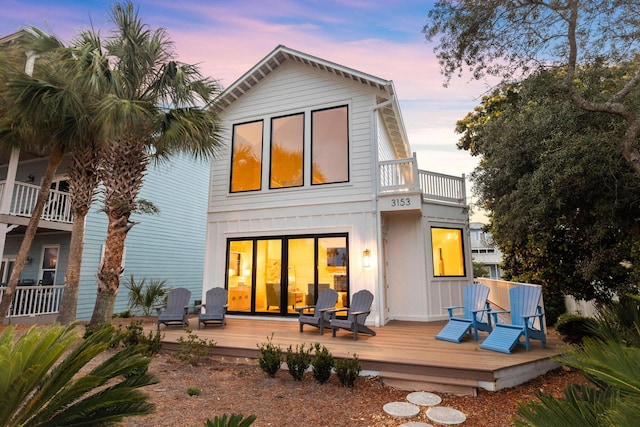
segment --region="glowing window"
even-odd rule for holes
[[[349,181],[348,154],[348,109],[346,105],[341,107],[321,110],[312,112],[312,150],[311,154],[312,168],[312,184],[321,184],[343,182]]]
[[[435,228],[431,228],[432,240],[432,248],[433,256],[434,276],[438,277],[449,276],[465,276],[462,229]]]
[[[233,134],[232,162],[231,179],[231,192],[239,192],[257,190],[261,189],[262,144],[263,138],[263,121],[257,121],[233,126]]]
[[[304,114],[297,114],[292,116],[273,118],[271,124],[271,157],[270,188],[278,188],[303,186],[303,160],[304,138]]]

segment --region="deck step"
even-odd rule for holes
[[[470,379],[466,379],[438,376],[425,375],[386,371],[379,371],[379,377],[383,383],[394,388],[411,391],[423,391],[445,393],[457,395],[477,396],[478,387],[477,381]]]

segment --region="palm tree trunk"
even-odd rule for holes
[[[85,224],[85,220],[90,208],[94,201],[98,182],[97,170],[100,153],[95,146],[90,145],[85,149],[73,151],[72,163],[69,169],[70,187],[70,195],[73,218],[73,225],[71,235],[68,263],[65,278],[65,286],[59,310],[58,321],[62,324],[67,324],[76,320],[78,292],[82,259]]]
[[[6,317],[21,274],[24,268],[28,254],[36,234],[39,222],[43,212],[45,204],[49,196],[51,183],[56,172],[63,159],[65,149],[58,146],[53,149],[49,154],[47,167],[39,192],[36,204],[33,210],[16,258],[15,264],[0,305],[0,325]]]
[[[97,295],[93,313],[89,326],[92,329],[96,329],[103,325],[110,323],[115,304],[115,300],[119,286],[119,280],[122,269],[122,262],[126,235],[133,225],[128,222],[129,215],[121,216],[109,215],[109,223],[108,225],[103,259],[99,267],[97,278]]]

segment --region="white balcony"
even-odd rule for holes
[[[417,158],[411,158],[379,162],[378,170],[379,174],[379,188],[378,193],[385,196],[393,194],[400,194],[410,192],[420,193],[424,201],[431,200],[453,203],[459,205],[466,205],[466,199],[465,178],[447,175],[434,172],[419,170],[417,166]]]
[[[0,212],[0,214],[7,214],[19,217],[31,217],[36,203],[40,187],[36,185],[20,182],[15,182],[9,204],[8,212]],[[73,220],[71,213],[71,202],[69,197],[69,193],[50,189],[50,193],[44,209],[41,219],[47,221],[71,224]],[[0,201],[6,190],[6,181],[0,181]]]

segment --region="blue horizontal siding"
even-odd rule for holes
[[[139,223],[132,228],[126,239],[125,271],[122,276],[114,313],[122,312],[127,309],[128,297],[126,286],[132,274],[138,280],[165,280],[168,288],[183,287],[190,289],[192,293],[191,302],[201,299],[202,288],[209,172],[210,163],[178,156],[164,163],[151,166],[139,197],[150,201],[160,210],[158,215],[132,214],[131,220]],[[79,320],[89,320],[92,314],[97,290],[96,276],[106,232],[107,222],[105,214],[100,211],[97,204],[87,216],[77,316]]]

